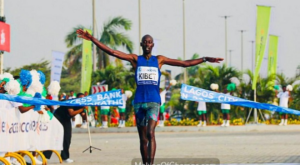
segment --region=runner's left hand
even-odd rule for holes
[[[216,58],[208,57],[204,57],[206,58],[208,62],[215,63],[220,63],[220,61],[223,61],[223,58]]]

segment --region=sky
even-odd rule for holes
[[[256,14],[256,5],[272,6],[269,34],[279,35],[278,58],[278,72],[282,72],[289,77],[294,76],[297,67],[300,63],[298,55],[300,51],[300,23],[299,19],[300,13],[300,0],[185,0],[185,31],[186,59],[190,59],[194,53],[198,53],[200,56],[217,57],[225,58],[225,19],[221,17],[225,15],[231,16],[227,19],[228,39],[228,50],[232,50],[231,55],[231,61],[228,51],[228,64],[241,70],[241,32],[238,30],[246,30],[243,34],[243,54],[244,58],[243,65],[243,69],[252,69],[252,62],[253,58],[251,41],[255,40]],[[20,0],[5,0],[4,5],[4,12],[6,17],[7,23],[11,25],[11,53],[4,53],[4,68],[15,68],[41,61],[43,59],[51,61],[52,57],[51,52],[52,50],[64,52],[68,51],[64,40],[68,32],[78,25],[82,25],[86,27],[92,27],[92,0],[32,0],[28,1]],[[171,58],[183,58],[183,0],[141,0],[141,31],[142,35],[149,34],[157,41],[155,45],[155,53]],[[132,27],[130,31],[123,31],[134,42],[134,53],[139,54],[139,44],[140,40],[139,35],[138,0],[96,0],[96,16],[98,35],[100,35],[103,23],[116,16],[121,16],[132,21]],[[162,70],[172,69],[172,78],[182,71],[180,67],[167,66],[163,66]],[[261,71],[261,75],[266,75],[267,63],[265,59]],[[119,50],[125,51],[125,49],[120,48]]]

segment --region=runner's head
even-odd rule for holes
[[[150,54],[152,52],[152,48],[154,47],[153,39],[150,35],[146,34],[148,35],[143,36],[142,40],[140,44],[140,45],[142,48],[144,54]]]

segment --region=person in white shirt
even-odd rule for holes
[[[156,126],[160,127],[164,127],[164,120],[165,104],[166,101],[165,100],[167,91],[168,91],[171,85],[170,83],[169,86],[163,90],[164,89],[160,88],[160,93],[161,103],[159,115],[159,124]]]
[[[223,116],[223,124],[220,126],[225,127],[223,126],[227,127],[230,126],[230,111],[231,107],[230,104],[226,104],[222,103],[221,105],[221,109]],[[225,88],[223,93],[227,95],[231,95],[231,93],[226,89],[228,88]]]
[[[199,119],[199,124],[197,125],[198,127],[203,126],[203,127],[206,126],[206,103],[201,101],[199,103],[198,101],[197,113],[198,111]]]
[[[275,90],[276,96],[278,99],[279,97],[279,106],[288,108],[288,104],[290,97],[291,99],[290,90],[289,92],[286,88],[286,85],[283,85],[282,87],[282,91],[278,93],[278,90]],[[280,126],[285,125],[283,126],[287,125],[288,115],[289,114],[283,113],[280,112],[279,114],[281,115],[281,121],[279,125]]]
[[[76,97],[76,95],[72,89],[70,92],[70,95],[67,96],[67,99],[71,100],[69,99],[75,99]]]
[[[110,109],[110,107],[108,106],[101,106],[101,111],[100,112],[102,121],[102,125],[101,128],[108,128],[108,116]]]
[[[125,94],[123,89],[121,89],[122,94],[123,104],[122,106],[118,106],[118,108],[120,115],[119,125],[118,127],[120,128],[125,127],[125,118],[126,106],[126,102],[128,98],[127,98],[126,94]]]

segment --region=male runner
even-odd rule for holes
[[[218,63],[224,59],[218,58],[205,57],[197,59],[183,61],[175,59],[171,59],[162,55],[153,56],[151,52],[154,46],[153,39],[150,35],[144,35],[140,44],[143,50],[143,55],[127,54],[123,52],[116,50],[112,49],[100,42],[86,31],[79,29],[77,31],[78,37],[88,40],[92,41],[97,47],[106,53],[117,58],[130,62],[132,66],[135,71],[135,78],[137,86],[134,101],[134,108],[136,116],[136,120],[140,141],[140,150],[142,158],[144,164],[152,165],[153,164],[156,148],[156,144],[155,135],[154,131],[156,126],[157,118],[161,101],[159,90],[161,71],[160,73],[160,68],[165,64],[175,66],[187,67],[196,65],[206,61],[216,63]]]

